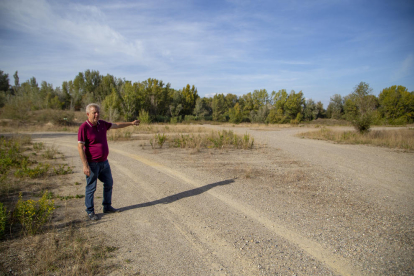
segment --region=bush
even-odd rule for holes
[[[184,120],[185,121],[187,122],[194,121],[198,120],[198,117],[197,116],[189,115],[185,115]]]
[[[176,123],[181,122],[181,116],[176,116],[178,117],[171,117],[170,122],[172,124],[178,124]]]
[[[139,113],[138,121],[139,119],[142,124],[149,124],[151,123],[151,119],[148,112],[142,109],[141,110]]]
[[[155,122],[166,123],[170,121],[170,117],[167,116],[157,115],[155,116],[153,121]]]
[[[54,204],[54,200],[47,200],[48,193],[49,192],[45,191],[41,199],[37,201],[31,200],[23,201],[21,192],[19,195],[19,200],[18,200],[14,214],[17,219],[21,224],[24,232],[31,235],[38,233],[42,226],[44,226],[55,209]]]
[[[372,123],[372,118],[371,114],[367,113],[363,114],[365,115],[356,116],[352,121],[352,124],[356,130],[360,132],[361,133],[365,133],[369,131]]]
[[[162,134],[158,134],[158,132],[154,137],[154,139],[150,139],[150,143],[153,149],[154,147],[155,149],[155,143],[158,144],[159,148],[162,148],[164,144],[165,143],[167,138],[166,135]]]

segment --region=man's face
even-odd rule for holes
[[[94,125],[96,125],[99,119],[99,109],[95,107],[91,107],[89,110],[89,113],[87,113],[88,118],[89,122],[90,122]]]

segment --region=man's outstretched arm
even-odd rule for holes
[[[110,129],[115,129],[124,128],[126,127],[135,125],[136,126],[140,124],[140,121],[138,120],[136,120],[132,122],[122,122],[112,123],[112,125]]]

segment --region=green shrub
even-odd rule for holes
[[[47,200],[47,191],[45,191],[42,197],[37,201],[33,200],[29,200],[23,201],[21,192],[19,195],[19,199],[16,206],[14,213],[15,216],[22,226],[23,231],[28,234],[33,235],[39,232],[42,226],[44,226],[53,212],[55,208],[54,204],[54,200]]]
[[[25,166],[29,163],[28,157],[21,155],[21,145],[18,140],[1,138],[0,141],[0,174],[6,175],[8,171],[12,168],[16,168],[20,167]]]
[[[372,123],[372,118],[371,114],[367,113],[363,114],[365,115],[361,115],[354,117],[354,119],[352,121],[352,125],[353,125],[355,129],[361,133],[365,133],[369,131]]]
[[[146,111],[142,109],[141,110],[139,113],[138,121],[139,119],[140,121],[140,123],[143,124],[149,124],[151,123],[151,119],[149,113]]]
[[[170,122],[172,124],[176,124],[180,122],[181,122],[181,116],[176,116],[178,117],[171,117]]]
[[[159,148],[162,148],[167,139],[167,135],[156,133],[153,139],[150,139],[150,143],[153,149],[154,149],[156,144],[158,144]]]
[[[61,165],[60,165],[56,168],[55,166],[53,169],[55,174],[58,175],[64,175],[73,173],[73,171],[71,167],[65,164]]]
[[[189,115],[185,115],[184,120],[184,121],[189,122],[198,120],[198,117],[197,116]]]
[[[44,176],[45,176],[48,170],[50,165],[48,164],[44,164],[40,163],[34,168],[28,168],[26,164],[20,169],[16,170],[15,175],[17,177],[21,177],[38,178]]]

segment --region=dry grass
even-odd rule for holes
[[[0,176],[0,200],[7,209],[7,219],[5,235],[0,240],[0,275],[103,275],[119,268],[109,259],[117,249],[107,245],[104,241],[104,237],[93,237],[87,229],[89,223],[70,219],[71,215],[66,208],[67,204],[77,206],[84,201],[76,196],[54,196],[53,189],[60,190],[64,188],[76,193],[78,183],[70,182],[72,170],[65,162],[64,155],[56,153],[54,149],[39,143],[32,143],[29,135],[21,135],[10,138],[13,142],[18,142],[14,155],[28,157],[27,165],[32,163],[31,167],[41,163],[51,165],[45,176],[31,178],[26,176],[18,177],[14,174],[18,167],[7,169],[3,166]],[[57,208],[50,223],[41,228],[40,234],[32,236],[25,235],[19,222],[13,214],[19,194],[22,193],[24,200],[31,199],[36,200],[45,190],[49,190],[51,198],[62,199],[54,203],[59,206],[64,198],[65,207]],[[0,163],[4,165],[6,159],[2,159]],[[9,158],[6,155],[1,158]],[[65,217],[63,222],[61,216]]]
[[[333,141],[338,143],[355,144],[362,144],[378,146],[396,149],[409,150],[414,150],[414,130],[410,128],[408,129],[398,129],[376,130],[372,130],[365,134],[361,134],[355,131],[340,131],[332,130],[328,128],[323,128],[318,131],[314,131],[303,133],[298,134],[298,136],[306,138],[326,140]]]
[[[84,229],[85,225],[79,225],[76,227],[71,225],[63,229],[55,229],[43,234],[5,241],[0,244],[0,250],[3,256],[0,261],[0,271],[5,273],[1,275],[90,275],[104,275],[114,269],[116,269],[116,265],[110,263],[107,259],[112,257],[113,253],[117,248],[104,245],[103,237],[92,237]]]
[[[180,133],[178,134],[185,133],[202,133],[206,132],[206,129],[202,127],[198,126],[188,125],[180,125],[158,124],[150,125],[144,124],[134,128],[132,133],[147,134],[172,133]]]

